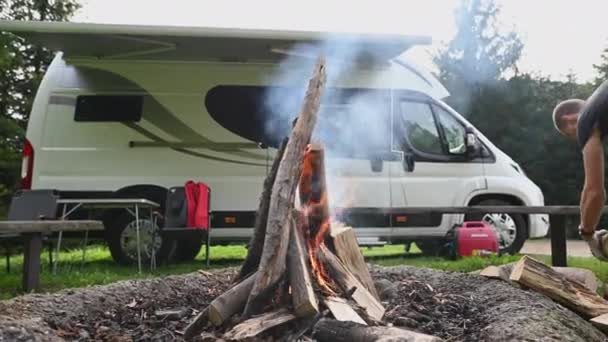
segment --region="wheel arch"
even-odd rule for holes
[[[477,205],[483,201],[492,199],[495,200],[501,200],[509,203],[512,205],[516,205],[521,206],[525,205],[525,201],[515,195],[511,194],[497,193],[483,193],[481,194],[477,194],[470,198],[468,202],[468,206]],[[526,232],[526,238],[529,238],[529,233],[530,219],[529,215],[522,215],[524,218],[527,227]]]

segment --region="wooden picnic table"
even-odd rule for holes
[[[40,256],[42,248],[42,236],[61,231],[96,231],[105,229],[101,221],[85,220],[37,220],[35,221],[0,221],[0,234],[10,234],[19,235],[23,238],[24,244],[24,252],[23,271],[22,286],[23,290],[27,292],[38,289],[40,284],[40,267],[41,265]]]
[[[553,266],[558,266],[567,267],[566,221],[566,216],[580,216],[580,206],[478,206],[456,207],[432,207],[414,206],[391,209],[387,209],[386,214],[392,213],[405,215],[426,214],[472,214],[495,213],[518,214],[548,214],[550,227],[551,239],[551,256]],[[603,213],[608,213],[608,206],[603,207]]]

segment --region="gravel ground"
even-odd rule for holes
[[[41,294],[27,295],[0,303],[0,341],[133,341],[173,341],[182,339],[179,332],[213,299],[228,288],[237,269],[232,268],[218,271],[194,273],[148,280],[124,281],[108,285],[63,291],[53,294]],[[396,267],[384,267],[370,266],[374,279],[383,285],[381,290],[386,309],[385,322],[409,329],[438,336],[451,341],[608,341],[607,337],[580,317],[543,296],[531,291],[524,291],[500,281],[486,279],[476,275],[453,273],[404,266]],[[158,315],[160,310],[173,310],[170,316]]]

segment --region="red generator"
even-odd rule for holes
[[[473,256],[480,256],[500,253],[497,237],[495,231],[486,223],[482,221],[464,221],[461,227],[456,228],[455,233],[455,253],[458,257]]]

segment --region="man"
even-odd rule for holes
[[[608,230],[597,230],[606,198],[604,186],[604,150],[602,141],[608,134],[608,81],[603,84],[585,101],[578,99],[572,99],[561,102],[555,108],[553,112],[553,121],[557,130],[562,134],[572,140],[576,139],[582,151],[583,156],[585,180],[580,200],[581,220],[578,229],[581,236],[589,245],[592,253],[595,257],[603,261],[608,261]]]

